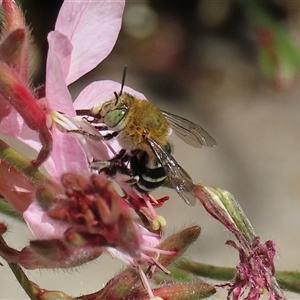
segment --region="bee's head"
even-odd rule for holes
[[[91,111],[91,115],[96,119],[98,123],[103,123],[110,129],[116,131],[122,130],[125,126],[125,124],[123,125],[126,116],[128,111],[128,106],[124,100],[126,100],[124,96],[127,94],[122,94],[124,95],[118,96],[118,101],[114,98],[105,102],[101,104],[98,104],[92,107]]]
[[[126,65],[123,72],[121,88],[119,93],[114,92],[114,98],[111,99],[103,103],[98,104],[92,107],[90,111],[92,116],[100,123],[104,123],[108,128],[112,130],[117,131],[124,129],[125,125],[125,121],[129,106],[128,94],[124,93],[123,92],[127,68]]]

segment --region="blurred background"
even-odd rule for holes
[[[204,127],[217,141],[217,147],[204,149],[194,149],[172,136],[171,141],[174,146],[174,157],[190,174],[194,180],[205,185],[220,187],[231,192],[239,202],[262,240],[274,239],[278,249],[276,264],[278,270],[299,270],[300,228],[300,140],[299,136],[300,120],[300,78],[299,74],[300,60],[300,1],[263,0],[242,1],[172,0],[127,1],[121,33],[113,52],[93,71],[70,87],[74,98],[90,82],[103,79],[121,80],[123,68],[128,65],[126,84],[143,94],[162,109],[182,116]],[[167,220],[166,235],[189,225],[199,224],[202,228],[201,236],[186,255],[204,263],[232,267],[238,262],[238,252],[223,244],[233,236],[207,214],[201,206],[189,207],[172,191],[163,188],[155,191],[155,196],[170,194],[171,200],[160,210]],[[74,296],[94,291],[103,285],[121,268],[121,264],[112,264],[113,260],[103,256],[95,262],[87,264],[73,271],[40,270],[27,272],[30,278],[47,289],[60,289]],[[35,46],[33,57],[36,71],[33,75],[35,85],[43,84],[45,77],[45,62],[47,51],[47,33],[52,30],[62,1],[23,0],[22,6],[26,12],[26,17],[32,28]],[[0,299],[27,299],[4,261],[0,270],[1,285]],[[10,230],[5,237],[8,243],[19,249],[25,246],[31,237],[25,226],[7,217],[3,217]],[[299,299],[299,295],[288,293],[288,299]],[[217,294],[214,299],[224,299],[224,294]]]

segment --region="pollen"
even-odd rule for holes
[[[164,217],[160,215],[158,215],[153,219],[152,224],[152,229],[156,231],[157,230],[161,228],[162,227],[166,226],[166,221]]]

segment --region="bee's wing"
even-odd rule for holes
[[[170,126],[175,132],[176,135],[185,142],[190,145],[197,148],[206,147],[211,147],[216,145],[216,141],[212,138],[210,134],[198,125],[186,119],[168,112],[162,111],[163,114],[167,120]]]
[[[187,204],[191,205],[195,205],[196,199],[194,193],[194,184],[191,178],[187,172],[181,167],[170,153],[169,153],[155,141],[149,138],[147,140],[150,147],[155,154],[158,160],[163,167],[166,172],[169,181],[173,187],[180,196]]]

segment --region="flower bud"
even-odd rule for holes
[[[0,45],[0,60],[4,62],[8,65],[12,67],[16,67],[17,63],[18,63],[21,56],[25,40],[25,33],[24,29],[17,29],[12,32],[4,39]]]
[[[2,0],[2,4],[4,17],[5,21],[5,26],[4,28],[6,32],[10,32],[16,30],[14,29],[23,28],[23,29],[26,27],[23,16],[22,12],[14,0]]]
[[[0,60],[6,63],[11,67],[12,67],[15,73],[18,74],[21,80],[24,84],[28,84],[28,52],[30,37],[29,31],[25,23],[22,11],[18,6],[15,1],[11,0],[3,0],[2,4],[4,19],[4,28],[0,42]]]
[[[38,295],[38,299],[43,300],[74,300],[74,298],[69,296],[66,294],[60,291],[49,291],[41,290]]]
[[[62,193],[62,191],[58,185],[54,182],[49,180],[49,181],[39,185],[37,188],[36,193],[36,198],[40,206],[46,211],[50,208],[55,201],[55,200],[57,196],[58,195]]]
[[[196,241],[200,234],[201,230],[202,229],[198,226],[192,226],[172,235],[159,244],[157,248],[164,250],[174,251],[175,255],[171,255],[161,254],[159,257],[158,262],[162,264],[163,266],[167,266],[174,261],[177,257],[181,256],[192,243]]]
[[[193,300],[202,299],[210,296],[216,293],[216,289],[211,285],[199,280],[195,282],[190,283],[172,284],[160,287],[153,290],[154,294],[155,295],[159,296],[163,299],[182,300]]]
[[[127,268],[121,272],[109,281],[103,289],[101,295],[101,299],[119,300],[122,299],[142,299],[142,297],[132,298],[128,297],[133,296],[132,293],[137,296],[138,295],[142,296],[147,297],[148,295],[145,289],[141,285],[140,278],[136,269],[132,268]]]

